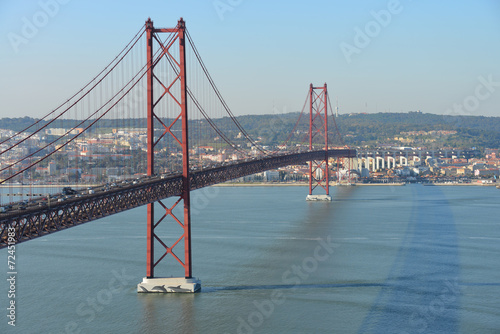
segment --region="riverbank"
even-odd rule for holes
[[[422,185],[427,186],[495,186],[498,184],[494,183],[484,183],[486,184],[478,183],[427,183]]]
[[[251,183],[229,182],[222,183],[213,185],[219,187],[266,187],[297,186],[301,186],[305,187],[308,186],[308,183],[272,183],[267,182]],[[428,186],[483,186],[481,187],[490,186],[495,186],[498,184],[494,183],[483,184],[481,183],[424,183],[421,185]],[[342,186],[405,186],[407,183],[354,183],[350,185],[339,185]],[[340,186],[335,183],[331,183],[330,187]]]
[[[282,186],[301,186],[305,187],[309,185],[308,183],[272,183],[267,182],[251,183],[229,182],[224,183],[216,184],[212,186],[225,187],[264,187],[269,186],[267,187]],[[406,183],[352,183],[354,184],[346,185],[342,184],[341,186],[382,186],[402,186]],[[330,183],[330,187],[339,186],[336,183]]]
[[[224,182],[226,183],[221,183],[213,185],[213,186],[220,187],[261,187],[288,186],[308,186],[308,183],[271,183],[265,182],[253,183],[231,182]]]

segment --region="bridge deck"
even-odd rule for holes
[[[173,196],[180,196],[182,187],[182,175],[178,174],[162,178],[161,176],[145,177],[135,184],[129,184],[108,189],[102,187],[93,193],[78,197],[73,197],[60,202],[53,203],[49,206],[34,206],[28,207],[24,210],[15,210],[0,214],[0,248],[7,247],[9,235],[14,233],[15,243],[18,243],[114,214]],[[241,162],[198,171],[191,172],[191,190],[198,189],[256,173],[289,165],[300,164],[308,161],[325,159],[325,150],[287,154],[271,156],[260,159]],[[348,149],[335,149],[328,152],[329,157],[356,157],[356,151]]]

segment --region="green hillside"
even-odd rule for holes
[[[438,115],[418,112],[402,113],[344,114],[336,118],[337,127],[342,135],[345,144],[357,146],[401,145],[405,142],[396,141],[394,137],[401,137],[407,140],[415,140],[406,146],[456,147],[465,148],[477,147],[479,149],[500,147],[500,117]],[[296,125],[299,116],[298,112],[284,114],[249,115],[237,117],[244,129],[255,139],[259,136],[263,145],[276,145],[284,142],[295,127],[296,131],[290,140],[291,143],[301,143],[307,136],[309,118],[307,114],[302,115],[300,122]],[[0,128],[18,131],[23,129],[33,123],[36,119],[25,117],[21,118],[4,118],[0,120]],[[145,127],[145,119],[135,119],[133,120],[123,120],[118,125],[116,121],[104,120],[99,123],[101,128],[132,127]],[[235,138],[238,134],[238,130],[228,117],[218,119],[214,122],[231,138]],[[413,131],[456,131],[456,133],[444,135],[436,134],[427,134],[415,136],[404,134]],[[74,124],[74,120],[57,121],[57,127],[70,127]],[[194,129],[206,120],[191,121]],[[330,116],[330,130],[334,132],[335,127]],[[341,145],[340,141],[332,136],[331,142]],[[41,121],[38,126],[43,126],[47,122]],[[207,142],[211,139],[206,137]]]

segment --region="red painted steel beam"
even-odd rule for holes
[[[324,103],[323,101],[324,107],[324,113],[325,139],[325,166],[324,175],[326,178],[326,195],[329,195],[329,177],[328,158],[329,160],[328,151],[329,147],[328,146],[328,112],[327,108],[328,102],[327,97],[328,99],[327,92],[327,85],[325,82],[324,87]]]
[[[153,69],[153,36],[154,30],[152,21],[149,18],[146,22],[147,58],[147,138],[147,175],[154,175],[154,109],[153,82],[154,78]],[[154,268],[155,264],[154,257],[154,203],[149,203],[147,206],[147,256],[146,265],[147,277],[150,278],[154,277]]]
[[[309,128],[309,150],[312,150],[313,146],[312,144],[313,138],[312,132],[313,130],[313,86],[311,82],[309,92],[310,107]],[[313,179],[313,171],[312,167],[313,161],[309,161],[309,195],[312,195],[312,191],[313,189],[312,185]]]
[[[180,71],[181,93],[182,137],[183,165],[183,182],[182,197],[184,204],[184,260],[185,278],[192,278],[191,247],[191,228],[190,205],[190,189],[191,191],[190,180],[189,153],[188,128],[188,119],[187,100],[186,69],[185,40],[185,23],[182,18],[178,21],[179,36]]]

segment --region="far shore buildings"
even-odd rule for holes
[[[29,177],[42,179],[48,177],[55,182],[78,178],[83,182],[110,182],[133,176],[144,172],[146,164],[142,159],[136,157],[147,150],[146,129],[142,128],[115,129],[79,138],[62,148],[63,159],[56,157],[43,167],[37,167]],[[447,177],[454,178],[487,178],[498,179],[500,175],[500,148],[486,148],[480,158],[450,153],[456,148],[442,148],[450,154],[438,155],[436,149],[430,158],[426,152],[425,143],[421,140],[454,135],[453,131],[414,131],[401,133],[397,139],[404,139],[391,148],[401,149],[401,156],[387,158],[385,163],[379,163],[383,158],[373,155],[367,158],[369,168],[360,169],[359,164],[350,168],[357,171],[350,174],[356,177],[367,178]],[[245,147],[249,152],[248,156],[231,147],[221,145],[215,138],[213,143],[205,143],[190,149],[190,156],[193,168],[208,168],[218,164],[231,163],[238,160],[258,158],[261,153],[254,147]],[[31,152],[37,152],[51,136],[72,135],[79,134],[83,129],[70,130],[61,128],[52,128],[39,135],[33,137],[22,144],[0,156],[0,166],[5,166]],[[303,181],[308,179],[308,166],[289,166],[241,178],[241,182],[259,181],[264,182],[291,181]],[[156,170],[157,174],[175,170],[181,161],[181,152],[177,145],[158,148],[157,155],[165,160],[173,161],[174,166],[167,166]],[[348,167],[340,166],[338,172],[336,162],[332,159],[330,163],[332,181],[339,177],[346,177]],[[12,130],[0,130],[0,135],[11,136],[15,134]],[[413,151],[419,153],[419,158],[403,156]],[[284,150],[285,146],[279,145],[275,147],[266,147],[270,150]],[[384,146],[374,151],[383,152],[391,146]],[[4,178],[13,171],[5,170],[0,178]],[[3,151],[9,147],[4,143],[0,147]],[[420,140],[421,146],[411,147]],[[27,138],[27,134],[19,134],[20,138]],[[241,139],[242,135],[238,134],[237,139]]]

